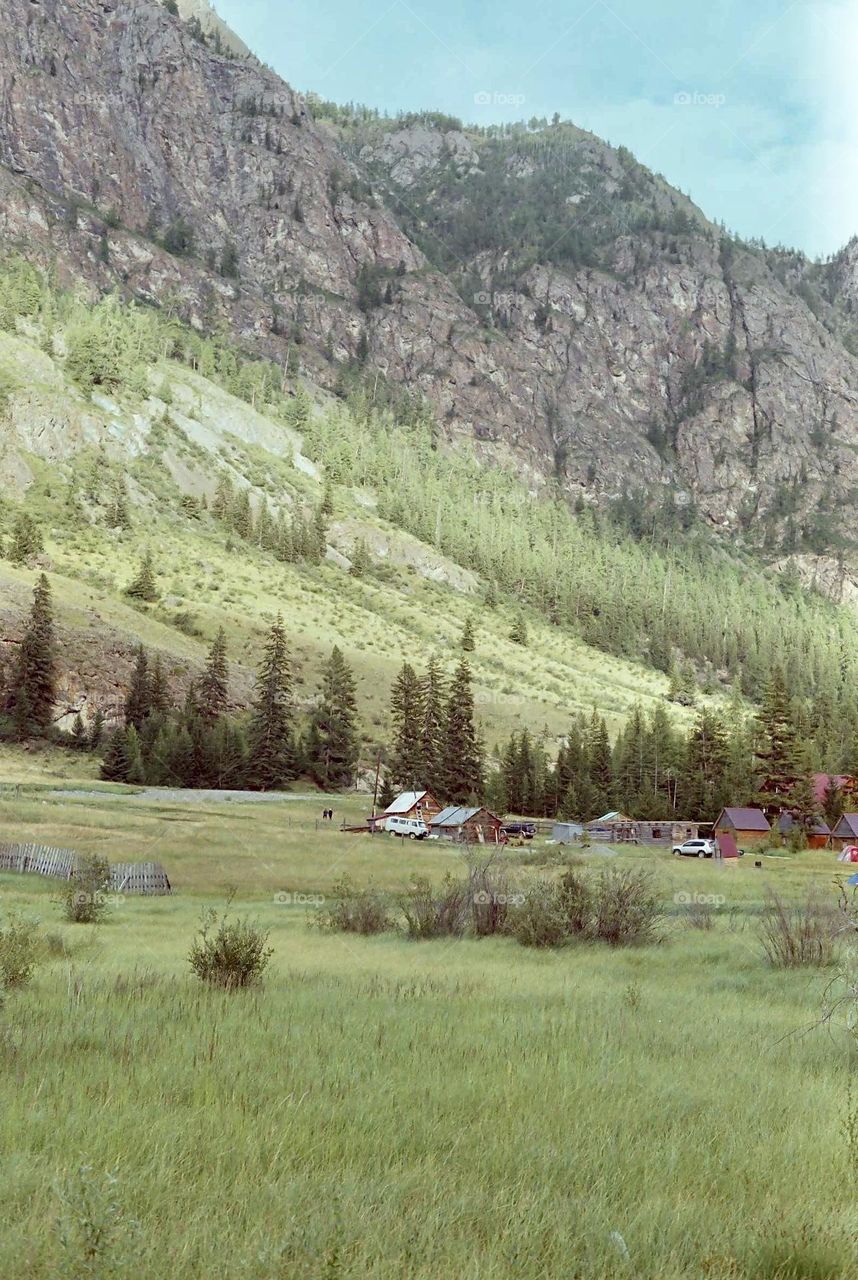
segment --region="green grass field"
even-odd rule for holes
[[[459,1278],[645,1277],[649,1280],[832,1280],[857,1275],[856,1142],[848,1136],[858,1088],[845,1030],[815,1030],[831,971],[768,969],[755,934],[765,884],[797,897],[812,880],[828,891],[838,868],[829,852],[745,862],[733,871],[651,850],[625,850],[611,865],[652,864],[670,912],[664,945],[620,952],[593,944],[535,953],[503,938],[410,944],[393,933],[367,939],[322,934],[311,926],[312,896],[326,896],[343,873],[396,890],[418,871],[437,879],[462,865],[456,849],[345,835],[316,822],[325,799],[233,804],[54,797],[46,787],[26,786],[0,796],[1,836],[165,862],[177,891],[172,899],[124,901],[100,928],[63,925],[50,881],[0,875],[0,908],[40,917],[51,947],[30,988],[10,996],[0,1017],[0,1059],[6,1086],[0,1120],[0,1274],[6,1280],[118,1275],[150,1280],[312,1277]],[[232,884],[238,910],[247,910],[271,930],[272,965],[262,990],[231,995],[204,990],[192,978],[185,958],[203,908],[223,900]],[[723,900],[711,931],[688,928],[681,897],[700,893]],[[503,855],[516,877],[544,874],[532,849]],[[365,799],[336,797],[337,818],[363,815]],[[102,1259],[87,1265],[84,1244],[102,1231]]]

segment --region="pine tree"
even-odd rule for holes
[[[419,691],[421,707],[419,712],[420,724],[419,738],[420,744],[421,784],[434,793],[441,793],[444,781],[443,755],[447,694],[445,677],[438,660],[433,656],[428,663],[426,672],[419,683]]]
[[[392,778],[389,770],[385,769],[382,775],[378,798],[378,808],[381,813],[385,812],[393,802],[396,797],[396,792]]]
[[[339,648],[335,647],[323,671],[320,703],[312,717],[307,750],[309,768],[316,782],[325,790],[339,790],[349,787],[353,782],[359,755],[355,682],[354,677]]]
[[[519,613],[514,621],[510,634],[510,638],[513,642],[522,646],[526,646],[528,642],[528,634],[527,625],[523,614]]]
[[[588,740],[589,778],[593,791],[593,802],[598,812],[595,817],[611,810],[614,800],[614,787],[612,754],[606,722],[594,712],[591,720]]]
[[[844,815],[846,801],[843,789],[837,777],[832,775],[828,779],[822,801],[822,810],[825,820],[833,831]]]
[[[225,631],[221,627],[212,643],[204,670],[196,684],[195,701],[199,714],[204,720],[213,721],[226,714],[229,697],[229,672],[227,658],[227,648]]]
[[[393,729],[393,735],[389,773],[394,784],[406,789],[423,789],[429,785],[425,775],[426,762],[424,737],[425,723],[424,695],[420,681],[410,664],[404,663],[392,688],[389,703]]]
[[[254,522],[248,489],[242,488],[234,499],[230,515],[230,522],[236,534],[246,540],[251,540],[254,532]]]
[[[29,513],[23,512],[17,517],[11,536],[9,551],[9,559],[14,563],[20,565],[30,564],[44,550],[41,532],[35,521]]]
[[[474,652],[476,648],[475,630],[473,621],[470,617],[466,619],[463,629],[460,642],[460,646],[463,652],[470,653]]]
[[[471,669],[463,657],[453,677],[445,716],[442,755],[443,794],[449,802],[464,804],[480,797],[483,789],[483,764],[476,731],[473,693],[471,685]]]
[[[757,718],[757,739],[755,754],[758,793],[760,804],[771,811],[781,811],[789,806],[791,794],[801,775],[798,757],[798,743],[787,686],[782,669],[776,666],[772,671]]]
[[[11,717],[18,738],[48,734],[51,727],[53,710],[56,695],[56,656],[52,597],[48,578],[43,573],[38,580],[28,621],[13,667],[11,686],[6,708]]]
[[[139,645],[125,705],[125,726],[133,726],[139,731],[152,711],[152,684],[149,671],[148,656],[142,645]]]
[[[731,802],[727,784],[729,751],[726,733],[719,719],[707,708],[699,713],[689,736],[681,788],[683,814],[714,821],[722,809]]]
[[[126,782],[130,785],[146,785],[146,773],[143,760],[140,739],[136,727],[130,723],[125,730],[125,747],[127,754],[128,762]]]
[[[106,748],[100,772],[100,778],[104,781],[126,783],[128,779],[131,762],[128,747],[126,731],[123,727],[116,727],[108,737]]]
[[[173,700],[169,685],[160,655],[156,655],[151,670],[149,692],[150,706],[149,715],[154,716],[165,716],[172,710]]]
[[[297,776],[297,758],[292,726],[293,709],[292,704],[291,673],[282,616],[278,615],[266,642],[258,674],[249,735],[248,778],[251,786],[260,790],[273,790],[282,788]]]
[[[363,578],[371,570],[372,560],[368,546],[365,539],[358,539],[353,547],[350,569],[350,575],[356,578]]]
[[[89,734],[88,745],[89,750],[93,752],[98,750],[102,742],[104,734],[105,717],[103,711],[99,708],[95,713]]]
[[[227,520],[234,501],[234,487],[228,475],[221,474],[218,480],[212,504],[212,514],[221,521]]]
[[[136,576],[126,590],[126,594],[131,598],[151,603],[158,599],[158,594],[152,558],[151,553],[147,552],[142,559]]]
[[[88,746],[88,738],[86,728],[81,714],[78,712],[75,716],[72,727],[70,736],[72,748],[78,750],[86,750]]]

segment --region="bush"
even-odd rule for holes
[[[565,919],[567,930],[570,934],[586,937],[591,934],[594,905],[594,896],[591,882],[587,877],[573,870],[569,870],[561,879],[558,888],[558,903]]]
[[[76,870],[63,891],[62,902],[66,920],[71,923],[97,924],[101,921],[109,909],[108,894],[111,887],[111,873],[108,861],[97,855],[90,855],[80,859]]]
[[[613,946],[639,945],[659,940],[659,926],[664,913],[651,875],[648,871],[635,869],[619,870],[611,869],[600,874],[595,893],[595,907],[593,925],[593,935]]]
[[[228,919],[229,904],[221,917],[212,909],[204,913],[199,933],[190,950],[188,960],[194,973],[203,982],[229,990],[249,987],[260,982],[273,954],[267,946],[269,934],[246,918]]]
[[[469,869],[468,888],[472,933],[477,937],[492,936],[506,931],[511,909],[524,898],[511,887],[507,876],[496,868],[493,857],[483,865],[472,864]]]
[[[425,940],[445,936],[462,936],[465,932],[471,917],[472,904],[468,881],[457,880],[448,873],[438,891],[434,890],[428,879],[418,878],[410,888],[400,895],[399,902],[404,917],[405,935],[412,940]]]
[[[383,932],[392,926],[389,898],[371,884],[364,889],[359,889],[346,877],[334,885],[332,898],[326,901],[316,914],[317,926],[325,931],[352,933],[367,936]]]
[[[766,958],[775,968],[791,968],[808,966],[825,967],[832,963],[835,955],[838,921],[833,906],[822,899],[815,887],[811,885],[803,902],[788,903],[772,889],[766,889],[767,902],[760,927],[759,935]]]
[[[523,902],[511,913],[507,929],[520,945],[543,948],[562,946],[569,938],[568,920],[563,907],[559,885],[546,879],[530,887]]]
[[[11,916],[5,926],[0,926],[0,992],[26,986],[31,977],[37,960],[40,947],[40,940],[36,924],[17,916]]]

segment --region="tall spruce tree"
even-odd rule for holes
[[[614,802],[614,786],[612,750],[605,720],[594,711],[590,724],[588,737],[589,779],[592,790],[592,802],[598,811],[594,816],[599,816],[611,810]]]
[[[359,756],[359,742],[357,724],[356,691],[354,677],[339,648],[335,647],[323,671],[320,702],[312,717],[307,746],[308,765],[315,780],[324,790],[341,790],[352,785]]]
[[[125,704],[125,722],[128,726],[133,725],[139,733],[152,711],[152,684],[149,668],[148,656],[143,646],[139,645],[137,655]]]
[[[265,791],[283,788],[297,776],[297,756],[293,730],[292,677],[282,616],[278,616],[268,635],[259,669],[249,729],[249,748],[247,768],[248,783],[252,788]]]
[[[460,646],[463,652],[470,653],[475,652],[476,646],[475,629],[473,619],[468,617],[465,622],[463,628],[460,642]]]
[[[722,809],[730,803],[728,781],[729,751],[727,736],[719,718],[710,709],[702,709],[698,715],[689,736],[685,763],[681,780],[681,803],[684,815],[714,821]]]
[[[11,718],[15,733],[20,738],[45,735],[50,731],[56,692],[56,652],[51,588],[46,576],[41,574],[36,584],[29,619],[13,666],[11,686],[6,708]]]
[[[198,713],[205,721],[212,722],[227,713],[229,696],[229,671],[227,657],[227,645],[225,631],[221,627],[212,643],[204,670],[196,684],[195,693],[195,702]]]
[[[757,717],[755,759],[759,803],[771,811],[779,811],[789,807],[792,793],[802,773],[800,764],[797,737],[788,690],[782,669],[776,666],[772,671]]]
[[[101,779],[106,781],[124,783],[128,781],[131,764],[125,727],[116,727],[108,737],[100,772]]]
[[[422,785],[437,795],[443,788],[443,750],[446,708],[446,680],[439,662],[433,655],[419,684],[422,705],[420,734],[422,769]]]
[[[139,566],[138,573],[126,589],[126,593],[130,598],[151,603],[158,599],[158,594],[153,562],[151,553],[147,552],[144,556]]]
[[[424,746],[424,695],[419,678],[411,665],[405,662],[400,670],[392,688],[389,702],[393,731],[390,762],[388,772],[394,784],[404,789],[422,790],[429,785],[426,776],[426,760]]]
[[[466,804],[480,799],[483,789],[483,763],[476,729],[471,670],[467,660],[463,658],[454,674],[447,703],[443,738],[442,773],[444,798],[452,803]]]

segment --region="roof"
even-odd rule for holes
[[[385,811],[385,816],[392,816],[407,813],[423,800],[429,793],[425,791],[408,791],[401,793]]]
[[[500,823],[499,819],[481,806],[473,807],[449,806],[430,821],[430,826],[463,826],[481,813],[485,812],[494,820]]]
[[[854,813],[844,814],[832,834],[838,837],[858,837],[858,814]]]
[[[626,823],[632,821],[626,815],[618,811],[612,811],[593,820],[593,824],[600,824],[621,822]]]
[[[808,829],[808,833],[813,835],[828,836],[832,833],[828,824],[822,818],[816,818]],[[780,832],[785,835],[792,831],[797,824],[795,819],[792,814],[784,813],[779,818],[778,825]]]
[[[821,804],[824,800],[829,786],[832,782],[842,789],[848,783],[852,783],[852,778],[847,775],[830,775],[826,773],[815,773],[812,779],[815,800]]]
[[[768,833],[771,827],[762,810],[755,808],[725,808],[716,823],[716,827],[721,826],[724,819],[738,831]]]

